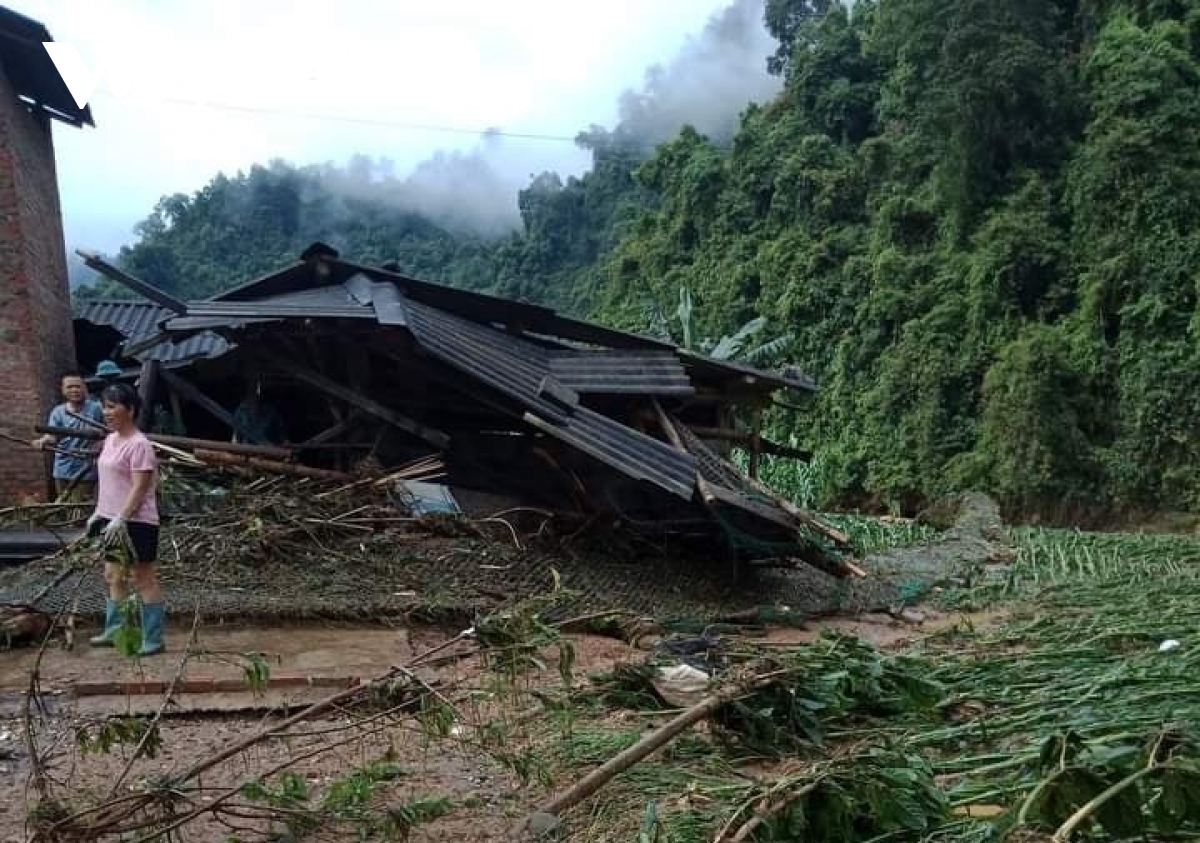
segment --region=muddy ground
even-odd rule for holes
[[[153,714],[162,706],[165,695],[151,685],[155,680],[199,690],[175,695],[162,720],[162,750],[156,758],[137,761],[117,793],[133,792],[145,780],[177,773],[302,706],[336,692],[338,684],[368,680],[456,637],[456,631],[425,626],[397,627],[305,624],[245,627],[222,625],[198,628],[190,645],[196,656],[179,669],[192,630],[181,624],[170,630],[168,655],[135,662],[110,649],[51,646],[40,659],[41,689],[49,714],[40,724],[39,745],[52,748],[50,774],[77,804],[108,794],[129,760],[127,750],[82,756],[73,737],[77,726],[131,714]],[[331,735],[355,722],[354,715],[333,713],[308,722],[301,737],[261,743],[203,778],[205,788],[233,788],[286,764],[318,791],[355,768],[386,756],[404,772],[375,796],[401,802],[431,795],[450,801],[448,814],[413,830],[412,841],[488,841],[505,839],[510,825],[570,778],[525,782],[466,740],[432,740],[419,729],[395,725],[306,758],[301,756],[331,744]],[[422,672],[422,678],[450,692],[464,714],[463,728],[495,718],[514,723],[514,739],[535,741],[545,718],[531,692],[561,684],[559,669],[550,659],[501,693],[479,657],[471,656]],[[30,767],[23,740],[21,704],[38,653],[29,649],[0,653],[0,791],[10,797],[0,801],[0,843],[27,841],[26,816],[34,797],[28,787]],[[961,616],[920,608],[909,612],[910,621],[879,615],[826,619],[795,628],[755,630],[755,643],[787,647],[806,644],[828,629],[855,635],[882,647],[897,646],[958,623],[985,624],[990,618]],[[655,643],[648,639],[635,644],[596,635],[568,635],[575,654],[573,673],[580,682],[621,662],[640,662]],[[264,654],[273,681],[285,684],[308,678],[315,686],[202,692],[207,681],[244,682],[244,664],[235,657],[251,650]],[[233,829],[205,819],[188,824],[187,840],[226,843]],[[617,714],[631,719],[621,728],[650,729],[658,721]],[[240,835],[254,839],[247,829],[266,830],[262,821],[247,821]],[[319,839],[338,839],[347,830],[332,828]]]
[[[949,616],[913,603],[948,577],[968,576],[982,564],[1003,561],[1006,550],[993,504],[951,507],[940,537],[924,546],[867,557],[868,581],[841,582],[807,569],[762,572],[737,583],[684,559],[609,561],[572,553],[513,553],[500,544],[455,537],[390,535],[387,555],[374,548],[290,566],[286,559],[196,564],[194,557],[163,561],[164,579],[175,608],[166,656],[138,661],[85,644],[97,621],[98,572],[54,560],[0,577],[0,601],[34,602],[47,611],[73,609],[71,642],[58,634],[40,657],[33,649],[0,652],[0,794],[0,843],[28,840],[27,814],[34,802],[22,707],[35,664],[41,680],[32,717],[37,746],[46,757],[47,788],[67,813],[149,789],[309,705],[443,647],[486,612],[543,596],[552,580],[562,582],[561,600],[543,615],[561,620],[617,609],[645,619],[681,618],[698,625],[677,635],[708,633],[712,621],[740,614],[753,625],[786,616],[787,627],[752,626],[741,630],[759,644],[800,647],[831,628],[885,647],[895,647],[956,623],[985,624],[990,618]],[[348,770],[389,770],[364,798],[405,818],[418,806],[437,809],[412,828],[408,840],[507,840],[512,823],[622,747],[596,737],[634,739],[664,722],[667,716],[589,710],[598,721],[572,734],[573,709],[557,703],[618,663],[642,663],[667,630],[661,625],[613,624],[603,635],[561,631],[535,655],[514,646],[521,669],[497,669],[494,646],[487,663],[469,639],[446,647],[452,658],[423,665],[412,675],[454,715],[441,725],[390,710],[388,717],[334,707],[281,738],[263,741],[204,772],[187,795],[193,805],[287,769],[317,801],[346,791]],[[160,713],[162,748],[154,757],[131,760],[128,745],[85,754],[79,738],[120,717]],[[236,797],[242,816],[220,823],[207,816],[186,824],[186,839],[217,843],[261,838],[269,823],[253,816],[262,801]],[[317,832],[316,839],[350,839],[363,831],[353,804]],[[586,816],[571,818],[570,837],[582,840],[633,839],[625,826],[614,837]],[[247,653],[259,653],[270,674],[266,687],[247,682]],[[190,607],[204,607],[199,623]]]

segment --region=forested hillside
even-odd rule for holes
[[[129,269],[169,288],[184,278],[195,296],[289,261],[309,239],[334,240],[357,259],[392,260],[421,276],[551,303],[627,328],[647,329],[651,302],[669,314],[686,286],[701,335],[716,337],[759,315],[795,338],[788,357],[816,377],[823,389],[810,412],[779,408],[771,420],[778,438],[794,435],[816,454],[809,477],[823,502],[868,502],[908,509],[938,492],[971,486],[993,490],[1014,513],[1056,515],[1107,508],[1200,508],[1200,310],[1200,0],[857,0],[851,7],[827,0],[766,0],[766,21],[780,48],[767,60],[784,85],[780,95],[748,110],[731,139],[686,130],[651,150],[624,127],[585,134],[596,168],[581,178],[538,177],[519,197],[524,230],[496,241],[465,235],[452,223],[397,213],[375,199],[322,193],[326,180],[281,166],[214,182],[197,196],[166,199],[121,260]]]

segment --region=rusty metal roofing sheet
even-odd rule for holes
[[[692,496],[696,480],[696,463],[694,457],[580,405],[568,408],[541,395],[541,387],[547,378],[553,378],[545,350],[525,340],[410,300],[405,304],[411,330],[418,343],[432,355],[452,367],[489,385],[528,408],[524,418],[528,423],[547,434],[636,479],[647,481],[689,500]]]
[[[75,318],[85,320],[94,324],[110,326],[124,335],[126,347],[155,338],[161,334],[160,323],[174,315],[168,310],[150,302],[138,301],[91,300],[80,303]],[[217,357],[227,352],[230,346],[223,338],[210,332],[203,332],[178,341],[163,340],[131,355],[142,360],[153,359],[168,365],[200,358]]]

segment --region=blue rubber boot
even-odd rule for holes
[[[106,602],[105,622],[103,632],[99,635],[89,638],[89,644],[93,646],[114,646],[114,637],[123,624],[120,607],[120,603],[109,598]]]
[[[158,603],[154,604],[144,603],[141,611],[142,633],[142,643],[138,656],[149,656],[163,652],[165,648],[164,640],[165,603]]]

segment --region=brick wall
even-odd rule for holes
[[[63,232],[50,121],[42,115],[32,113],[17,97],[0,69],[0,394],[5,401],[4,425],[12,432],[33,437],[32,424],[41,423],[58,398],[60,373],[76,365]],[[0,448],[0,507],[27,497],[45,499],[49,490],[44,456],[6,444]]]

